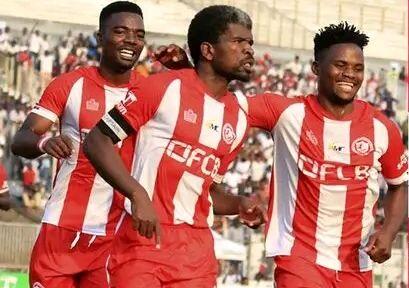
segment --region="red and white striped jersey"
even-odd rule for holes
[[[61,133],[69,136],[72,140],[75,152],[67,159],[60,161],[52,193],[46,205],[42,222],[93,235],[112,235],[120,216],[120,212],[112,208],[113,197],[121,197],[113,193],[113,188],[102,179],[96,172],[94,168],[83,153],[82,144],[85,136],[104,114],[125,98],[131,86],[136,86],[141,77],[138,73],[132,72],[129,84],[119,87],[114,87],[103,78],[96,67],[85,67],[60,76],[51,83],[44,92],[39,102],[31,111],[54,122],[59,120]]]
[[[339,271],[366,271],[372,268],[371,260],[363,250],[374,227],[373,210],[379,195],[378,178],[380,171],[388,183],[395,185],[403,183],[407,178],[407,160],[398,127],[380,112],[367,103],[359,100],[354,101],[354,111],[338,121],[319,105],[317,97],[312,95],[292,99],[270,94],[265,94],[248,99],[249,121],[251,125],[272,131],[275,146],[269,210],[269,223],[266,228],[266,256],[293,255],[303,257],[319,265]]]
[[[236,97],[230,91],[217,100],[212,97],[193,69],[176,70],[151,76],[137,86],[121,104],[104,116],[98,125],[116,141],[124,139],[122,149],[133,150],[129,147],[137,147],[132,153],[121,153],[126,164],[132,163],[132,175],[144,187],[153,203],[161,223],[171,225],[186,223],[195,227],[208,227],[212,225],[213,219],[212,203],[209,192],[209,188],[213,181],[220,183],[223,175],[241,147],[248,128],[246,113],[242,110]],[[130,202],[126,201],[125,207],[130,214]]]

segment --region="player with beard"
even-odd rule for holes
[[[368,103],[355,99],[364,77],[364,62],[363,49],[368,43],[368,37],[347,23],[327,26],[316,34],[314,40],[314,61],[312,69],[318,78],[318,94],[290,99],[272,94],[266,94],[249,98],[241,96],[242,101],[247,103],[250,125],[271,131],[274,139],[274,158],[266,242],[266,257],[274,257],[276,265],[275,277],[277,288],[292,287],[319,288],[326,287],[349,288],[372,288],[372,261],[382,263],[391,256],[392,243],[403,221],[407,205],[407,161],[399,128],[383,114]],[[385,221],[379,230],[375,232],[373,212],[379,196],[378,176],[381,172],[388,184],[388,191],[384,201]]]
[[[109,253],[115,228],[121,213],[112,208],[113,199],[120,196],[96,172],[83,153],[83,140],[89,131],[105,113],[126,97],[131,87],[137,86],[143,77],[132,70],[145,44],[145,33],[142,10],[134,2],[118,1],[108,5],[100,12],[98,40],[102,48],[100,67],[84,67],[58,77],[46,88],[39,102],[30,113],[15,137],[12,146],[13,153],[28,158],[34,158],[46,153],[58,159],[58,169],[52,193],[46,205],[40,233],[32,252],[30,264],[30,287],[96,287],[108,287],[105,269],[106,260]],[[47,133],[57,120],[60,126],[60,136],[50,137]]]
[[[131,91],[126,100],[110,111],[91,131],[85,141],[84,151],[103,178],[128,198],[125,214],[115,239],[110,261],[111,287],[174,287],[185,287],[208,288],[216,286],[217,262],[215,258],[213,238],[209,228],[212,224],[213,214],[241,214],[263,220],[263,212],[247,198],[224,194],[213,189],[214,183],[220,183],[229,165],[238,153],[245,138],[248,126],[246,115],[238,100],[227,88],[229,82],[234,79],[248,81],[254,61],[253,52],[252,21],[245,12],[230,6],[210,6],[197,13],[189,26],[188,43],[196,69],[185,69],[158,74],[150,77]],[[125,146],[137,132],[135,152],[123,154],[121,158],[115,149],[115,144],[123,139]],[[123,163],[132,163],[131,176]]]

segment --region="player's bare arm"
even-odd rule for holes
[[[365,249],[372,260],[379,263],[383,263],[391,257],[392,243],[396,236],[406,216],[407,206],[407,187],[408,183],[406,182],[395,186],[389,185],[388,191],[386,195],[384,204],[385,220],[382,228],[371,236]]]
[[[213,183],[210,189],[211,196],[213,201],[213,209],[215,215],[239,215],[241,222],[246,225],[252,228],[255,228],[267,221],[267,215],[265,209],[261,203],[255,199],[243,196],[237,196],[226,192],[220,184]]]
[[[143,236],[147,238],[152,238],[155,233],[156,241],[158,246],[160,243],[160,232],[159,223],[155,211],[146,191],[130,174],[119,155],[115,149],[114,143],[110,136],[106,135],[97,126],[91,130],[86,138],[84,144],[84,152],[97,171],[103,178],[108,183],[131,201],[132,216],[134,221],[134,228]]]
[[[31,159],[38,157],[45,153],[59,159],[69,157],[72,152],[73,146],[70,138],[63,134],[53,137],[44,137],[43,135],[50,129],[53,124],[53,122],[48,119],[33,113],[30,113],[27,117],[22,126],[15,135],[11,148],[13,153],[20,156]]]

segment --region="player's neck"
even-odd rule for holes
[[[115,86],[119,86],[128,84],[130,80],[131,70],[124,70],[123,72],[119,71],[115,71],[111,69],[110,69],[101,63],[101,65],[99,69],[99,71],[102,77],[109,83]]]
[[[204,65],[198,65],[196,72],[206,87],[208,91],[211,95],[208,95],[216,99],[216,100],[224,96],[227,92],[227,87],[228,83],[227,79],[219,75],[218,75],[213,71]]]
[[[353,101],[345,105],[339,104],[338,105],[332,102],[327,98],[324,96],[318,96],[318,101],[321,107],[325,110],[331,114],[332,114],[335,119],[341,119],[347,115],[353,112],[354,108]]]

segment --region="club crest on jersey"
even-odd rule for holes
[[[32,287],[33,288],[44,288],[44,286],[38,282],[35,282]]]
[[[222,137],[225,142],[229,145],[236,139],[236,135],[231,124],[229,123],[225,123],[227,124],[224,124],[222,132]]]
[[[366,137],[360,137],[353,141],[351,149],[353,152],[361,156],[365,156],[367,155],[374,150],[373,144],[370,139],[369,139]]]
[[[93,111],[98,111],[99,109],[99,103],[93,98],[89,99],[91,100],[86,101],[86,110]]]
[[[184,120],[187,122],[195,124],[197,120],[197,114],[191,109],[189,109],[184,111]]]

